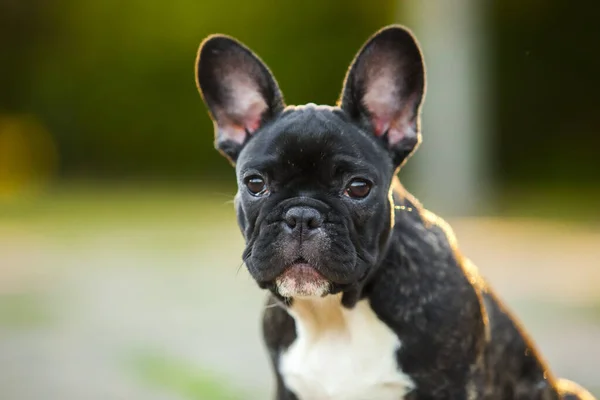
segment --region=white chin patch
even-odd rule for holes
[[[292,297],[322,297],[328,294],[330,286],[329,281],[325,278],[313,268],[305,264],[297,264],[289,268],[280,275],[275,281],[278,293],[283,297],[291,298]]]
[[[278,293],[282,296],[287,298],[296,297],[323,297],[328,293],[329,287],[329,283],[325,281],[317,282],[300,281],[296,279],[288,277],[281,278],[277,278],[276,283]]]

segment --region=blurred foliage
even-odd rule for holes
[[[140,378],[153,386],[175,393],[182,399],[195,400],[209,399],[214,400],[239,400],[249,397],[242,395],[232,387],[231,383],[225,381],[214,376],[214,373],[204,372],[199,371],[196,367],[191,366],[179,360],[153,354],[143,354],[136,357],[134,361],[134,368],[136,373]]]
[[[597,151],[600,146],[600,114],[596,111],[600,105],[600,56],[595,49],[600,39],[600,3],[588,1],[574,3],[566,0],[545,1],[541,0],[497,0],[489,11],[494,25],[491,45],[495,78],[495,130],[496,174],[502,181],[520,185],[576,187],[583,185],[598,185],[600,178],[600,158]]]
[[[347,66],[364,39],[385,24],[404,21],[395,1],[309,0],[300,2],[236,1],[225,2],[181,0],[164,3],[139,0],[117,1],[65,0],[57,3],[40,0],[0,0],[0,42],[2,58],[0,65],[0,114],[34,114],[54,140],[48,147],[57,149],[60,176],[68,178],[166,178],[172,181],[199,177],[219,179],[230,174],[230,167],[213,148],[212,125],[195,87],[193,68],[198,44],[207,34],[218,32],[235,36],[256,51],[274,71],[289,104],[311,102],[332,104],[337,99]],[[594,49],[599,40],[598,2],[578,3],[577,8],[567,1],[515,0],[495,0],[488,9],[494,84],[494,144],[496,177],[500,183],[554,185],[597,183],[600,160],[596,153],[600,145],[600,101],[597,89],[600,85],[600,57]]]
[[[0,115],[0,199],[8,197],[14,193],[35,190],[52,176],[55,171],[57,158],[57,150],[50,134],[33,116]]]

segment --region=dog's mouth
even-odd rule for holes
[[[324,297],[330,292],[331,286],[330,281],[326,278],[313,266],[304,259],[300,258],[288,266],[275,280],[275,284],[278,294],[285,298],[300,297]]]

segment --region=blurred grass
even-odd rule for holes
[[[148,353],[138,355],[134,358],[133,367],[136,375],[148,385],[165,389],[176,394],[184,399],[195,400],[240,400],[248,398],[234,389],[233,385],[205,370],[196,368],[176,359]]]
[[[15,330],[27,330],[43,326],[47,326],[54,320],[54,316],[46,306],[44,300],[38,295],[31,293],[12,293],[10,294],[0,294],[0,328]]]
[[[188,222],[194,219],[207,224],[217,222],[222,218],[231,218],[233,214],[233,198],[236,192],[231,186],[202,182],[196,187],[191,185],[129,184],[112,185],[83,183],[56,186],[34,196],[22,196],[0,202],[0,228],[33,225],[40,227],[67,227],[72,224],[80,228],[86,223],[94,223],[94,228],[115,222],[134,221],[138,223],[148,222],[152,223],[168,217],[168,223]]]

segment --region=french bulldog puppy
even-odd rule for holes
[[[421,142],[420,112],[425,90],[425,69],[419,45],[409,30],[396,25],[385,27],[369,38],[352,61],[344,81],[340,99],[336,106],[286,106],[280,88],[267,66],[249,48],[227,35],[211,35],[201,43],[196,62],[196,83],[214,124],[216,148],[235,166],[238,186],[235,202],[238,223],[247,244],[242,259],[259,287],[270,292],[263,318],[264,337],[276,379],[276,400],[521,399],[593,399],[589,393],[573,383],[554,376],[520,325],[496,296],[467,257],[461,254],[449,225],[421,205],[400,183],[395,175]]]

